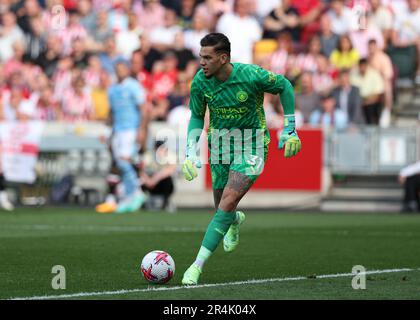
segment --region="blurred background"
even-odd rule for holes
[[[111,187],[120,193],[118,174],[114,168],[108,140],[110,134],[108,89],[116,80],[114,65],[123,59],[130,63],[131,74],[147,92],[145,106],[150,116],[147,139],[136,162],[137,168],[145,183],[155,187],[143,174],[151,176],[160,170],[169,170],[173,187],[160,192],[150,194],[146,209],[164,209],[174,213],[179,208],[213,207],[209,167],[205,165],[197,179],[187,184],[180,175],[179,165],[183,160],[186,130],[190,116],[188,101],[191,82],[199,67],[200,39],[210,32],[223,32],[232,42],[232,62],[254,63],[287,77],[295,87],[297,124],[303,145],[302,153],[288,161],[276,150],[278,130],[282,128],[282,107],[278,97],[266,94],[264,107],[272,139],[269,157],[265,170],[253,189],[240,203],[244,208],[282,208],[290,210],[418,212],[420,179],[419,150],[420,86],[420,0],[225,0],[79,0],[0,0],[0,112],[1,172],[4,182],[0,192],[0,207],[11,211],[15,205],[33,206],[56,205],[93,206],[104,201]],[[165,167],[155,161],[159,152],[174,159],[175,166]],[[207,157],[204,143],[202,157]]]

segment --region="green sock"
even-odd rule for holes
[[[208,227],[203,240],[202,246],[206,248],[212,252],[214,252],[220,242],[228,230],[230,226],[233,222],[235,220],[236,216],[235,212],[225,212],[222,210],[218,209]]]
[[[204,264],[215,250],[222,239],[228,230],[231,224],[235,221],[236,217],[236,212],[225,212],[219,209],[218,209],[209,225],[205,234],[200,250],[194,263],[202,270]]]
[[[198,254],[194,263],[197,266],[201,269],[202,269],[204,264],[208,259],[211,256],[212,252],[206,248],[202,246],[201,246]]]

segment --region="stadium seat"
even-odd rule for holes
[[[272,39],[263,39],[255,43],[254,50],[254,57],[255,61],[260,61],[266,57],[267,57],[277,50],[277,41]]]

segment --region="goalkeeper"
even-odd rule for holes
[[[188,129],[186,158],[182,167],[183,174],[188,181],[197,177],[197,168],[201,168],[197,145],[204,126],[205,108],[209,109],[210,120],[208,132],[208,138],[213,192],[216,212],[208,227],[195,261],[185,272],[182,281],[183,285],[193,285],[197,284],[205,263],[215,250],[222,239],[224,250],[231,253],[239,244],[239,228],[245,219],[244,213],[236,210],[239,202],[260,175],[266,160],[270,138],[266,125],[263,104],[264,93],[279,94],[284,110],[284,128],[279,139],[279,149],[284,149],[284,157],[295,156],[301,150],[301,143],[295,129],[294,102],[294,93],[292,85],[285,77],[267,71],[257,66],[230,62],[230,41],[225,35],[218,33],[210,33],[201,40],[200,61],[201,69],[194,78],[191,89],[190,98],[191,117]]]

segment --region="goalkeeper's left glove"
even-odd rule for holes
[[[295,127],[295,115],[284,115],[284,126],[283,130],[280,135],[278,148],[281,149],[284,147],[284,157],[287,158],[296,155],[301,149],[301,142],[297,134]]]
[[[186,180],[190,181],[197,177],[197,168],[201,168],[202,167],[201,162],[198,156],[197,155],[197,145],[194,143],[188,143],[186,151],[186,157],[182,166],[182,171]]]

